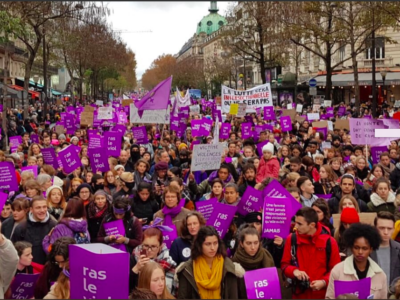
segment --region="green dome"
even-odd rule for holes
[[[222,16],[218,14],[218,10],[217,6],[216,1],[211,1],[211,6],[209,10],[210,14],[206,16],[199,22],[197,26],[197,30],[196,34],[198,35],[203,32],[209,35],[218,30],[222,27],[222,26],[227,24],[227,20]]]

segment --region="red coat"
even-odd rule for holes
[[[258,183],[262,182],[265,178],[271,177],[277,179],[279,178],[279,174],[280,166],[278,159],[275,157],[273,157],[267,161],[266,161],[263,156],[260,160],[260,163],[257,172],[256,182]]]
[[[281,267],[285,276],[288,278],[294,279],[295,278],[293,274],[294,270],[298,269],[301,271],[305,271],[310,278],[310,283],[316,280],[325,280],[327,287],[329,283],[330,272],[334,266],[341,262],[340,258],[338,246],[334,238],[327,234],[321,234],[322,227],[319,223],[316,232],[313,236],[299,235],[296,231],[297,239],[297,260],[299,268],[291,265],[291,234],[287,238],[281,263]],[[297,291],[297,295],[293,294],[293,299],[325,299],[326,288],[318,291],[314,291],[310,288],[303,293]],[[326,270],[326,265],[327,261],[326,254],[326,246],[328,238],[331,239],[331,254],[329,266],[330,270]]]

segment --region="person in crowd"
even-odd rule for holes
[[[329,232],[330,230],[332,237],[334,234],[334,228],[330,221],[331,216],[329,211],[329,207],[327,203],[324,199],[320,198],[313,203],[311,207],[316,211],[318,215],[318,219],[321,224],[322,225],[329,229]]]
[[[371,171],[367,177],[364,181],[364,186],[363,184],[364,189],[369,190],[371,190],[374,184],[379,178],[384,177],[384,170],[382,166],[378,164],[376,165],[374,165]]]
[[[257,171],[254,165],[252,164],[247,163],[243,166],[242,171],[242,175],[238,183],[239,189],[239,193],[240,197],[243,196],[243,195],[246,190],[248,186],[250,186],[254,188],[257,182],[256,181],[256,175]]]
[[[295,224],[296,232],[289,235],[286,240],[283,257],[281,263],[282,272],[286,277],[291,279],[294,286],[293,299],[324,299],[327,286],[329,282],[330,273],[333,268],[340,260],[338,245],[333,237],[331,237],[330,232],[321,225],[318,220],[318,213],[313,209],[308,207],[304,207],[295,214]],[[325,251],[316,251],[317,243],[325,246]],[[310,264],[309,261],[320,261],[320,264]],[[330,256],[326,250],[328,246],[330,249]]]
[[[346,196],[343,196],[339,203],[339,209],[338,213],[341,214],[344,208],[349,207],[355,208],[357,212],[360,213],[360,210],[359,205],[357,201],[353,196],[349,195],[344,195]]]
[[[153,221],[153,217],[155,213],[159,210],[159,206],[152,193],[152,188],[150,183],[145,182],[141,182],[138,186],[132,203],[132,211],[134,211],[136,216],[143,225],[149,224]]]
[[[220,203],[223,199],[224,195],[223,191],[224,189],[224,184],[218,177],[211,182],[211,192],[209,193],[203,194],[205,195],[198,200],[200,201],[204,201],[209,200],[213,198],[217,198],[217,199]]]
[[[26,221],[30,206],[30,201],[26,198],[19,198],[15,200],[14,200],[12,204],[11,203],[12,213],[12,217],[8,218],[3,222],[2,227],[1,233],[8,239],[12,239],[15,229],[21,222]]]
[[[74,179],[70,180],[70,188],[68,192],[68,193],[65,198],[68,199],[77,196],[79,196],[79,193],[77,191],[78,187],[85,182],[80,178],[72,178]]]
[[[391,192],[390,183],[387,179],[382,177],[375,182],[373,186],[371,197],[370,196],[371,201],[367,204],[369,211],[374,212],[387,211],[393,214],[395,213],[395,195]]]
[[[135,288],[131,291],[129,298],[130,299],[158,299],[156,294],[150,290],[149,289]]]
[[[231,260],[226,256],[226,252],[222,241],[216,229],[210,226],[204,226],[199,230],[198,235],[193,244],[191,255],[191,259],[183,264],[177,271],[177,275],[179,282],[178,299],[238,299],[238,291],[237,272]],[[243,277],[243,270],[241,270]]]
[[[19,260],[18,254],[11,241],[5,238],[4,235],[0,234],[0,299],[4,299],[4,296],[13,278],[17,268]],[[0,221],[0,232],[1,230],[2,224]]]
[[[84,205],[86,206],[91,202],[93,198],[92,193],[93,195],[92,187],[87,183],[81,183],[77,188],[76,192],[78,197],[82,200]]]
[[[260,234],[256,228],[251,225],[245,224],[239,228],[239,245],[232,259],[233,262],[237,262],[244,268],[246,272],[264,268],[274,267],[274,261],[272,255],[266,249],[262,247]],[[239,299],[248,299],[244,279],[238,279],[239,289]]]
[[[4,204],[3,209],[2,207],[0,222],[3,222],[9,219],[12,215],[12,205],[10,201],[6,201]]]
[[[334,235],[334,237],[339,247],[340,255],[343,261],[348,255],[348,249],[346,249],[346,245],[344,239],[344,232],[353,224],[358,223],[360,222],[359,215],[355,208],[350,207],[346,207],[342,212],[340,216],[340,221],[337,228],[336,229]]]
[[[116,171],[110,170],[107,172],[105,172],[104,177],[104,191],[105,191],[111,196],[113,196],[115,193],[117,187],[116,186],[116,178],[117,174]]]
[[[97,192],[96,191],[101,189],[102,191],[104,188],[104,177],[102,175],[98,174],[94,174],[91,180],[91,184],[93,192]]]
[[[16,272],[15,274],[39,274],[43,270],[43,266],[35,263],[33,262],[32,249],[32,244],[31,244],[27,242],[22,241],[15,243],[14,247],[17,251],[19,259]]]
[[[155,294],[157,299],[175,299],[167,289],[165,271],[157,262],[153,261],[148,261],[144,266],[140,273],[138,281],[138,289],[146,289],[151,291]]]
[[[368,165],[364,157],[357,157],[356,162],[356,175],[358,179],[364,180],[368,175],[370,170]]]
[[[336,182],[337,178],[336,174],[333,172],[332,168],[328,165],[322,165],[319,170],[320,178],[320,180],[314,183],[314,186],[315,194],[320,195],[324,195],[331,194],[331,191],[334,186],[336,186]]]
[[[280,164],[278,160],[274,155],[275,151],[274,149],[274,145],[272,143],[268,143],[262,147],[262,157],[260,161],[260,164],[257,171],[256,181],[259,183],[265,178],[270,177],[278,179],[279,175]]]
[[[202,214],[198,212],[190,212],[183,221],[181,227],[181,235],[171,243],[170,254],[172,258],[178,266],[183,262],[185,262],[189,260],[191,256],[191,250],[194,240],[197,236],[198,232],[201,227],[205,226],[206,222]]]
[[[57,280],[51,287],[49,293],[42,299],[70,299],[70,292],[71,294],[70,285],[70,277],[69,266],[69,262],[66,262]]]
[[[41,273],[35,286],[34,293],[35,299],[43,299],[50,292],[51,288],[58,279],[60,274],[66,266],[69,261],[69,245],[77,244],[76,243],[75,239],[70,237],[61,237],[55,241],[50,252],[46,263],[42,272]]]
[[[52,179],[50,175],[46,174],[39,174],[36,179],[36,181],[39,185],[41,189],[41,191],[45,193],[48,188],[52,186]],[[48,196],[44,194],[43,194],[46,198]]]
[[[63,191],[61,187],[54,185],[53,185],[46,190],[48,209],[49,213],[57,220],[60,220],[61,216],[65,210],[65,209],[67,205],[66,201],[63,195]]]
[[[94,200],[89,203],[86,207],[86,214],[88,225],[88,229],[90,236],[92,240],[96,240],[103,220],[105,216],[111,212],[111,204],[112,200],[110,195],[103,190],[98,190],[94,195]]]
[[[155,213],[154,218],[159,218],[163,219],[162,225],[171,226],[177,227],[176,228],[178,235],[181,235],[182,222],[190,212],[188,209],[184,208],[185,199],[181,198],[181,194],[179,189],[175,186],[167,186],[164,190],[163,200],[165,205],[162,209]]]
[[[379,164],[383,170],[384,174],[385,177],[388,178],[390,173],[394,171],[395,167],[395,166],[391,161],[390,155],[389,152],[384,152],[380,154],[379,160]]]
[[[150,167],[149,163],[143,159],[138,159],[135,164],[134,178],[135,184],[136,182],[135,188],[136,190],[138,186],[142,181],[151,182],[151,177],[149,173]]]
[[[370,256],[383,270],[387,277],[387,286],[391,286],[395,279],[400,277],[400,243],[397,242],[391,239],[394,231],[395,220],[394,215],[389,212],[383,211],[378,212],[377,216],[374,220],[374,225],[378,230],[381,238],[381,242],[378,249],[372,252]]]
[[[318,197],[314,194],[315,188],[311,180],[306,176],[301,176],[297,181],[297,187],[300,191],[301,192],[300,196],[302,205],[305,207],[311,207],[312,203],[318,199]]]
[[[12,242],[15,243],[19,241],[24,241],[28,242],[32,244],[33,262],[44,265],[46,260],[46,253],[43,249],[42,244],[43,239],[45,238],[56,225],[56,220],[50,216],[47,206],[47,200],[42,196],[36,196],[32,198],[30,205],[30,211],[27,220],[22,222],[18,224],[14,231],[12,238]]]
[[[330,299],[335,299],[334,285],[336,280],[345,281],[355,281],[367,278],[371,278],[371,284],[370,295],[373,295],[373,299],[386,299],[388,292],[387,278],[386,275],[382,269],[370,256],[374,251],[378,250],[381,242],[381,238],[377,229],[370,225],[359,223],[351,226],[345,233],[345,238],[346,246],[350,249],[352,254],[342,262],[334,266],[330,274],[329,280],[329,284],[327,289],[325,298]]]
[[[159,161],[155,166],[155,172],[153,173],[152,180],[152,184],[154,188],[154,193],[158,199],[160,199],[165,189],[165,187],[169,185],[168,170],[168,164],[163,161]]]
[[[116,183],[117,187],[116,191],[113,196],[113,199],[115,199],[122,196],[129,196],[133,194],[133,191],[135,186],[134,177],[132,173],[127,172],[123,172],[122,174],[116,177]]]
[[[58,238],[63,237],[71,237],[75,239],[78,244],[86,244],[90,243],[90,234],[89,234],[84,203],[81,199],[76,197],[69,200],[65,210],[59,222],[54,228],[43,240],[43,248],[46,253],[50,252],[52,245]]]

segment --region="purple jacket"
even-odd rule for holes
[[[74,238],[75,233],[86,233],[86,234],[90,242],[90,235],[88,229],[87,221],[85,220],[66,219],[62,219],[54,228],[51,234],[46,236],[43,240],[42,245],[45,252],[49,254],[50,250],[50,246],[58,239],[62,237],[70,237]]]

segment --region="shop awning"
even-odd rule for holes
[[[354,86],[355,82],[354,81],[354,73],[348,73],[346,74],[336,74],[332,75],[332,82],[333,86]],[[385,79],[385,85],[400,85],[400,72],[388,72]],[[359,86],[372,86],[372,73],[359,73],[358,76]],[[316,77],[318,87],[319,86],[326,86],[326,75],[321,75]],[[380,73],[376,71],[376,83],[382,86],[383,81]]]
[[[30,93],[33,97],[38,98],[40,97],[40,93],[38,92],[29,90],[28,93],[29,91],[29,95]],[[24,91],[24,88],[16,85],[13,85],[10,87],[18,91]]]
[[[60,96],[63,94],[61,92],[51,89],[52,94],[55,96]]]
[[[6,86],[7,93],[7,97],[8,96],[15,99],[22,99],[22,93],[19,91],[15,89],[14,89],[10,86]],[[2,83],[0,83],[0,96],[4,95],[3,94],[3,90],[4,84]]]

